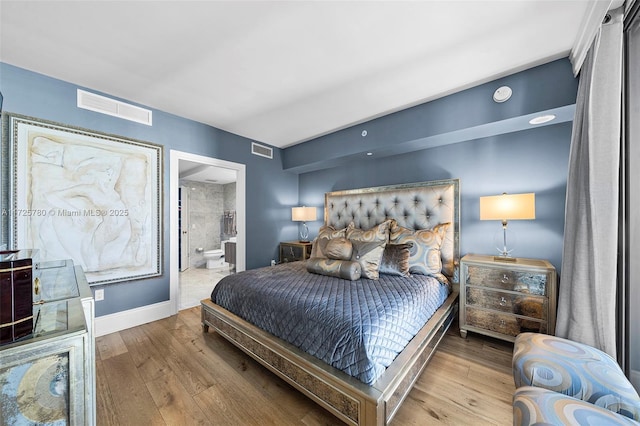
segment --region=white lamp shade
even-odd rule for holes
[[[499,220],[503,221],[514,220],[530,220],[535,219],[535,193],[524,193],[522,194],[506,194],[491,196],[480,197],[480,220]]]
[[[304,222],[317,220],[317,207],[306,207],[292,207],[292,221],[299,221]]]

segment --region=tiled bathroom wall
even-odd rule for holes
[[[188,189],[189,205],[189,249],[191,266],[202,266],[205,262],[201,253],[196,252],[197,247],[206,250],[221,249],[221,238],[227,238],[231,236],[222,235],[222,218],[225,210],[235,210],[235,183],[223,185],[183,180],[180,184]]]

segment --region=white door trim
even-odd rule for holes
[[[236,254],[236,273],[246,270],[246,165],[174,150],[170,150],[169,203],[169,221],[170,233],[169,242],[170,252],[169,267],[170,289],[170,302],[172,314],[177,314],[179,307],[179,282],[178,259],[179,254],[178,241],[178,213],[179,160],[185,160],[235,170],[237,174],[236,189],[236,225],[237,231]]]

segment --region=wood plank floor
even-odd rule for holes
[[[176,316],[97,338],[97,426],[122,425],[343,425],[341,421],[317,405],[212,331],[203,334],[200,322],[200,307],[183,310]],[[461,339],[455,322],[394,419],[391,425],[507,425],[512,423],[511,397],[515,389],[511,373],[512,344],[470,333],[467,339]]]

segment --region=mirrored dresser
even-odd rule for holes
[[[556,271],[552,264],[545,260],[518,258],[513,258],[509,261],[492,256],[474,255],[469,254],[461,258],[460,300],[459,323],[461,336],[466,337],[468,330],[513,342],[520,332],[531,332],[544,333],[553,335],[555,331],[557,290],[557,278]]]
[[[75,266],[71,260],[36,263],[33,272],[33,333],[16,341],[0,346],[0,424],[19,425],[46,424],[95,425],[95,371],[94,302],[92,293],[80,266]]]

